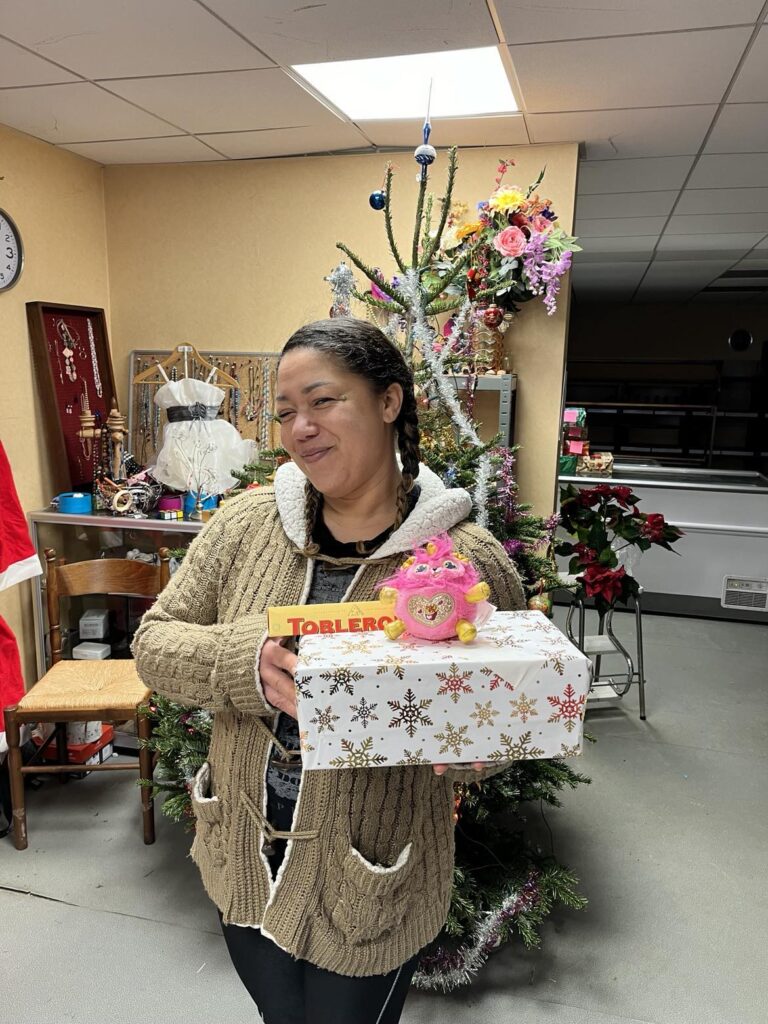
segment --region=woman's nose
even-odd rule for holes
[[[317,427],[310,414],[298,412],[294,418],[293,423],[293,435],[294,439],[299,440],[314,436],[317,432]]]

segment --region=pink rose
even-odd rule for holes
[[[512,226],[501,231],[493,240],[493,244],[495,248],[502,256],[513,257],[518,257],[523,253],[526,247],[527,240],[523,232],[518,227]]]
[[[532,229],[539,233],[546,234],[552,230],[553,222],[541,215],[536,215],[530,218],[530,224]]]

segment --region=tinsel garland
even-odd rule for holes
[[[351,300],[355,285],[354,273],[343,260],[323,279],[331,285],[333,300],[330,316],[332,317],[351,316]]]
[[[534,909],[540,898],[537,872],[532,872],[521,888],[511,891],[495,909],[484,914],[474,934],[472,943],[463,945],[454,951],[439,947],[436,952],[423,954],[420,959],[419,968],[413,978],[414,986],[423,990],[439,990],[446,992],[470,983],[472,978],[486,962],[489,956],[503,942],[505,930],[520,914]]]

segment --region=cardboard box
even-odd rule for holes
[[[99,640],[103,639],[108,635],[109,629],[109,613],[107,609],[88,609],[81,616],[79,622],[79,635],[81,640]]]
[[[433,642],[404,638],[391,642],[381,630],[359,635],[332,634],[304,636],[299,645],[296,681],[303,766],[310,769],[519,760],[580,754],[586,698],[593,670],[589,661],[541,611],[495,612],[470,645],[453,641]]]

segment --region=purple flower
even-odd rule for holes
[[[514,559],[525,547],[524,542],[516,539],[508,539],[503,542],[503,546],[511,559]]]

